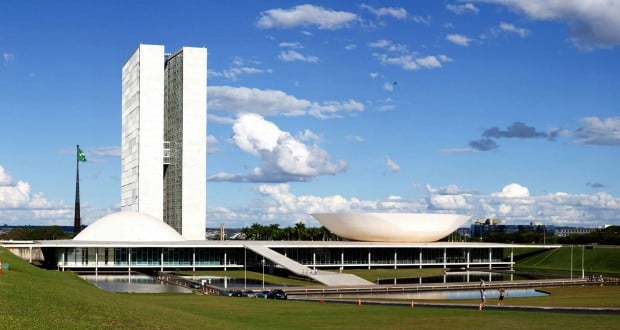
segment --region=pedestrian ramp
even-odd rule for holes
[[[298,275],[305,276],[317,281],[328,286],[349,286],[372,285],[374,284],[354,275],[320,270],[312,269],[289,258],[275,251],[264,245],[256,244],[246,244],[246,248],[279,265]]]

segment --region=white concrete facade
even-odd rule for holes
[[[192,240],[200,240],[205,239],[206,216],[206,145],[207,129],[206,125],[207,93],[207,52],[205,48],[193,48],[183,47],[183,125],[182,182],[182,234],[185,239]]]
[[[122,108],[121,207],[121,211],[139,211],[162,220],[163,183],[162,172],[164,127],[163,123],[164,109],[163,97],[164,93],[164,47],[156,45],[140,45],[123,67],[122,72]]]
[[[172,55],[165,55],[164,46],[154,45],[141,45],[123,67],[122,132],[121,210],[145,213],[164,221],[177,230],[185,239],[204,240],[206,223],[206,122],[207,52],[206,48],[185,47]],[[164,152],[164,141],[170,150]]]

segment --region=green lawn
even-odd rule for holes
[[[568,275],[571,269],[571,258],[572,260],[572,270],[575,275],[581,275],[583,259],[583,268],[586,275],[591,274],[596,275],[600,274],[620,276],[620,247],[616,246],[587,246],[584,248],[580,246],[575,246],[571,249],[570,245],[558,249],[546,250],[517,261],[516,267],[521,270],[558,271]],[[515,251],[515,255],[520,252],[525,254],[525,251]]]
[[[181,271],[176,273],[180,275],[188,275],[207,276],[226,277],[242,279],[244,278],[252,280],[262,281],[264,273],[251,271],[244,272],[243,270],[229,270],[225,271],[221,270],[205,270],[203,271]],[[291,278],[271,275],[269,274],[264,274],[265,283],[267,283],[285,286],[322,286],[322,284],[309,280],[297,278]]]
[[[307,302],[207,296],[196,294],[129,294],[113,293],[100,290],[70,272],[48,271],[31,266],[0,247],[0,261],[11,264],[11,270],[0,275],[0,328],[17,329],[103,329],[108,328],[131,329],[291,329],[339,328],[380,329],[444,329],[448,328],[471,329],[568,329],[591,328],[609,329],[617,328],[620,323],[620,315],[595,315],[527,312],[463,309],[381,306]],[[551,288],[552,296],[539,298],[507,298],[507,304],[600,306],[606,304],[617,307],[618,287],[580,287],[576,288]]]
[[[395,269],[391,268],[380,268],[378,269],[346,269],[342,272],[353,274],[369,281],[374,282],[378,279],[408,278],[412,278],[434,276],[444,275],[444,268],[425,268],[421,269],[417,268],[399,268]]]

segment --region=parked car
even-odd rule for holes
[[[267,296],[268,299],[287,299],[287,293],[284,291],[280,289],[276,289],[269,291],[269,292]]]
[[[266,298],[264,299],[268,298],[269,292],[271,292],[267,290],[265,291],[260,291],[256,293],[256,297],[259,298]]]
[[[244,290],[241,295],[244,297],[252,298],[256,298],[257,297],[255,292],[253,291],[248,290]]]

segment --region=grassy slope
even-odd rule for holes
[[[373,282],[378,279],[405,278],[411,278],[433,276],[444,275],[444,268],[425,268],[421,269],[417,268],[400,268],[396,269],[386,268],[380,268],[378,269],[345,269],[344,272],[356,275],[369,281]]]
[[[0,276],[0,320],[2,328],[33,329],[65,328],[69,329],[106,328],[136,329],[141,328],[164,329],[245,328],[355,328],[366,329],[389,328],[452,328],[456,325],[460,328],[493,329],[501,328],[508,329],[570,329],[587,327],[616,328],[620,321],[620,315],[593,315],[497,311],[458,310],[435,308],[415,308],[336,304],[323,304],[302,302],[204,296],[193,294],[118,294],[100,290],[69,272],[47,271],[31,266],[0,247],[0,261],[11,264],[11,270]],[[592,295],[592,290],[570,290],[564,293],[558,291],[556,304],[561,300],[568,305],[589,305],[605,296],[614,301],[619,291],[605,292],[603,286],[599,294]],[[517,300],[531,298],[514,298],[507,301],[514,304]]]
[[[586,274],[592,273],[595,274],[602,273],[608,275],[620,275],[620,247],[603,247],[595,246],[589,249],[583,249],[575,245],[572,250],[572,265],[574,274],[581,273],[582,265],[582,254],[583,256],[584,268]],[[549,250],[526,258],[517,262],[517,268],[522,269],[557,270],[560,271],[570,271],[571,267],[571,248],[567,246],[557,249]]]

